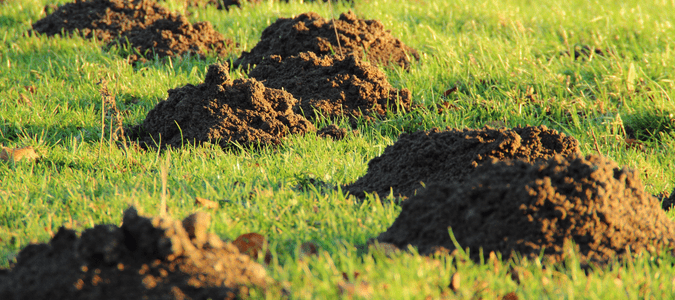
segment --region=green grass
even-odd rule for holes
[[[75,37],[61,38],[31,37],[24,35],[32,23],[43,17],[43,5],[69,1],[21,0],[0,3],[0,142],[8,147],[33,146],[42,157],[36,163],[0,163],[0,267],[7,267],[19,250],[32,242],[46,242],[59,226],[66,225],[81,230],[100,223],[120,224],[123,210],[132,204],[149,215],[158,213],[161,190],[160,165],[170,156],[167,203],[169,214],[180,219],[199,209],[194,203],[195,196],[221,201],[221,209],[209,211],[214,221],[210,229],[223,238],[232,239],[248,231],[266,235],[274,258],[267,271],[290,289],[292,298],[327,299],[339,297],[343,273],[361,275],[351,281],[375,299],[403,299],[447,296],[451,298],[497,298],[514,291],[520,299],[563,299],[674,298],[674,257],[642,257],[585,273],[573,263],[545,268],[536,259],[477,263],[449,257],[427,258],[407,251],[386,256],[382,250],[361,248],[364,243],[388,228],[401,210],[391,198],[370,197],[362,203],[326,187],[307,184],[310,177],[335,185],[350,183],[366,173],[367,162],[378,155],[402,133],[442,126],[477,128],[498,121],[510,126],[543,124],[579,139],[583,154],[595,153],[594,140],[602,154],[639,172],[649,194],[673,191],[675,144],[673,119],[675,91],[675,4],[671,1],[638,1],[610,3],[571,0],[548,3],[524,0],[482,1],[436,0],[430,1],[354,0],[355,4],[338,3],[331,8],[324,3],[272,2],[225,11],[209,8],[188,10],[190,21],[211,21],[217,30],[240,44],[242,50],[250,50],[257,42],[263,29],[279,17],[288,17],[309,11],[335,17],[350,8],[361,18],[381,20],[393,35],[422,53],[421,63],[408,71],[387,68],[388,80],[397,88],[409,88],[422,108],[371,125],[358,127],[359,133],[337,142],[310,135],[288,138],[278,149],[224,150],[209,145],[162,152],[123,150],[113,145],[106,131],[102,133],[100,80],[105,79],[124,115],[125,126],[139,124],[154,105],[167,97],[168,89],[201,82],[208,66],[219,58],[186,58],[150,62],[133,68],[114,51],[106,52],[101,44]],[[632,149],[624,144],[623,124],[633,129],[646,147]],[[319,255],[301,258],[299,247],[309,240],[320,246]],[[575,59],[570,53],[585,46],[601,49],[603,54]],[[448,288],[452,273],[460,273],[461,287],[457,293]],[[280,289],[254,292],[254,298],[278,298]],[[459,108],[437,114],[437,104],[447,100]],[[507,273],[510,267],[521,268],[520,285]],[[171,10],[184,10],[178,0],[164,2]],[[444,98],[443,92],[456,86],[458,90]],[[232,71],[234,79],[245,75]]]

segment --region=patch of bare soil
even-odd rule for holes
[[[345,138],[347,134],[347,129],[343,128],[341,128],[333,124],[327,126],[322,129],[317,131],[317,135],[320,137],[327,138],[331,138],[334,140],[341,140]]]
[[[279,144],[284,137],[290,134],[303,134],[317,129],[302,116],[293,112],[293,108],[297,101],[292,95],[285,91],[268,88],[255,79],[238,79],[233,81],[229,76],[227,64],[223,65],[211,65],[208,70],[204,82],[197,86],[189,84],[183,87],[169,90],[169,97],[155,106],[148,114],[142,124],[130,129],[130,138],[139,141],[143,147],[167,146],[180,147],[191,142],[197,144],[207,142],[217,144],[224,148],[231,146],[235,142],[245,146],[262,146]]]
[[[464,248],[469,247],[473,259],[479,259],[479,248],[483,248],[483,253],[500,252],[507,258],[515,252],[533,258],[543,252],[548,262],[561,262],[575,250],[582,265],[604,264],[627,253],[627,247],[633,254],[646,251],[656,254],[661,249],[675,247],[675,224],[666,215],[657,199],[646,192],[636,172],[619,167],[608,159],[593,155],[585,157],[556,155],[548,160],[531,163],[518,160],[483,164],[462,183],[450,183],[432,186],[402,203],[402,212],[389,229],[378,237],[379,241],[405,248],[408,244],[418,247],[420,253],[428,254],[441,247],[453,251],[455,247],[448,233],[450,226],[459,245]],[[570,241],[576,243],[576,249],[572,249]]]
[[[398,39],[392,36],[380,21],[358,19],[354,13],[350,11],[341,15],[338,20],[325,19],[313,12],[304,13],[294,18],[280,18],[264,30],[260,42],[249,52],[244,52],[234,63],[235,67],[241,66],[245,69],[252,65],[260,64],[264,60],[276,54],[283,59],[291,56],[295,56],[302,52],[313,52],[319,55],[341,54],[346,55],[352,53],[360,58],[364,58],[364,52],[369,61],[386,65],[393,64],[408,68],[411,63],[411,59],[420,60],[417,51],[405,45]]]
[[[249,77],[254,78],[264,83],[267,87],[286,90],[296,98],[300,100],[300,107],[305,115],[311,119],[316,118],[315,109],[318,114],[331,118],[346,116],[352,119],[363,117],[367,119],[374,117],[382,117],[389,111],[408,110],[412,104],[412,97],[410,91],[406,89],[394,89],[387,80],[385,73],[369,63],[362,61],[357,55],[339,56],[325,55],[319,56],[311,52],[302,52],[297,55],[284,58],[274,55],[262,61],[249,73]]]
[[[124,45],[128,42],[131,46],[129,60],[135,62],[153,58],[156,55],[160,57],[171,56],[181,56],[188,53],[203,56],[212,51],[217,55],[225,56],[233,50],[235,43],[214,30],[209,22],[198,22],[193,25],[184,17],[178,14],[170,12],[152,0],[77,0],[59,7],[51,14],[33,24],[33,31],[51,36],[64,32],[68,34],[79,34],[86,38],[95,38],[107,43],[109,48],[115,45]]]
[[[125,211],[122,226],[108,225],[97,225],[93,228],[85,230],[79,237],[76,232],[62,227],[48,244],[30,244],[19,253],[16,264],[6,272],[0,272],[0,299],[222,299],[233,299],[246,295],[250,287],[266,287],[272,282],[267,276],[264,268],[239,251],[234,245],[224,242],[215,235],[206,231],[211,217],[204,213],[193,214],[182,222],[163,217],[146,218],[139,216],[133,207]]]
[[[210,5],[216,6],[217,9],[221,9],[228,10],[233,6],[240,7],[242,3],[247,2],[256,3],[261,3],[263,0],[186,0],[186,3],[188,6],[203,7]]]
[[[568,137],[544,126],[493,129],[487,126],[481,130],[465,129],[461,130],[448,128],[442,131],[437,128],[427,131],[419,131],[411,134],[405,133],[401,134],[397,142],[385,149],[382,155],[371,160],[368,164],[368,170],[366,174],[353,183],[345,186],[343,190],[360,198],[365,197],[365,192],[379,194],[382,198],[393,192],[394,196],[411,197],[425,185],[436,183],[463,182],[467,176],[475,170],[478,165],[493,158],[500,160],[518,159],[530,162],[549,158],[556,154],[570,155],[579,152],[578,141],[572,137]]]

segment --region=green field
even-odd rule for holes
[[[638,172],[649,194],[671,194],[675,173],[675,0],[627,1],[562,1],[494,0],[482,1],[440,0],[361,0],[338,4],[267,1],[224,12],[211,7],[187,9],[189,21],[210,21],[219,32],[240,44],[241,50],[251,50],[263,30],[278,18],[314,11],[327,18],[351,9],[362,19],[379,19],[392,34],[421,53],[421,61],[406,71],[400,68],[384,69],[393,87],[410,89],[419,108],[366,126],[338,142],[311,134],[289,137],[278,148],[225,150],[208,145],[157,152],[119,148],[111,139],[98,82],[105,80],[123,114],[125,127],[138,124],[159,101],[166,99],[168,89],[202,82],[208,66],[225,58],[178,58],[131,66],[117,53],[104,50],[102,44],[76,37],[52,38],[25,35],[32,23],[44,17],[43,6],[68,0],[10,0],[0,4],[0,143],[8,148],[33,146],[41,158],[34,162],[0,162],[0,267],[8,267],[20,250],[30,243],[46,242],[61,225],[81,230],[103,223],[120,224],[123,210],[132,204],[147,214],[158,214],[162,189],[162,166],[168,162],[166,202],[169,214],[178,220],[200,209],[212,215],[211,230],[224,239],[233,239],[243,233],[257,232],[267,237],[273,258],[267,272],[289,290],[293,299],[327,299],[348,296],[378,299],[470,298],[497,299],[512,291],[521,299],[594,299],[645,298],[666,299],[675,297],[675,257],[643,257],[586,272],[572,264],[544,268],[537,260],[473,262],[452,257],[428,258],[411,251],[385,255],[382,250],[362,246],[390,226],[401,210],[392,197],[369,197],[363,202],[324,185],[311,185],[311,177],[335,186],[350,183],[366,173],[368,161],[381,154],[401,133],[438,127],[479,128],[487,124],[511,127],[522,125],[544,125],[579,139],[583,154],[599,153]],[[321,248],[316,256],[302,257],[299,245],[311,241]],[[195,196],[220,202],[220,209],[210,210],[195,205]],[[280,287],[252,293],[253,298],[279,298]],[[461,287],[453,292],[448,286],[454,273],[460,274]],[[179,0],[160,2],[172,10],[186,11]],[[573,52],[599,48],[601,52],[575,59]],[[443,100],[455,105],[458,109],[436,113]],[[508,273],[510,266],[522,270],[519,284]],[[232,70],[233,79],[245,76],[240,70]],[[636,140],[627,142],[626,128]],[[344,292],[351,283],[357,292]],[[445,91],[455,87],[457,91],[444,96]],[[330,123],[322,119],[319,128]],[[346,285],[343,273],[350,274]]]

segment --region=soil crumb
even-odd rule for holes
[[[249,73],[249,77],[262,81],[267,87],[286,90],[300,101],[300,107],[302,111],[308,118],[313,119],[319,116],[325,116],[333,119],[338,117],[347,116],[353,121],[360,116],[370,120],[374,117],[384,117],[388,111],[409,110],[412,104],[412,95],[408,89],[394,89],[386,79],[386,74],[373,65],[360,59],[356,55],[340,56],[325,55],[319,56],[312,52],[302,52],[297,55],[284,58],[278,55],[274,55],[262,61]]]
[[[376,193],[381,197],[387,197],[392,191],[394,196],[411,197],[424,186],[434,183],[455,182],[461,183],[480,164],[492,158],[500,160],[518,159],[530,162],[549,158],[556,154],[568,155],[580,152],[577,140],[544,126],[532,126],[494,129],[488,126],[481,129],[465,129],[461,130],[448,128],[444,131],[435,128],[429,131],[420,131],[410,134],[402,132],[397,142],[385,149],[382,155],[371,160],[368,164],[368,170],[366,174],[353,183],[345,186],[343,190],[359,198],[365,197],[365,192]]]
[[[441,247],[453,251],[455,247],[448,233],[450,226],[459,245],[464,248],[469,247],[473,259],[479,259],[479,248],[483,248],[483,253],[500,252],[507,258],[512,257],[514,251],[530,258],[537,257],[542,250],[548,262],[561,262],[574,252],[582,265],[597,264],[601,265],[625,254],[629,246],[631,254],[646,251],[656,254],[661,249],[675,247],[675,224],[666,215],[657,199],[645,192],[638,175],[633,171],[618,167],[614,162],[599,156],[556,155],[548,160],[531,163],[517,160],[483,164],[462,183],[434,185],[402,203],[402,212],[389,229],[378,237],[379,241],[405,248],[408,244],[418,247],[420,253],[429,254]],[[573,250],[570,241],[576,244]]]
[[[272,283],[263,267],[238,251],[234,245],[223,241],[215,235],[206,231],[210,221],[210,215],[201,212],[192,215],[181,222],[165,217],[146,218],[138,215],[133,207],[125,211],[122,226],[108,225],[98,225],[82,232],[80,237],[75,231],[61,227],[56,235],[47,244],[32,244],[26,247],[18,254],[17,261],[7,272],[0,272],[0,299],[223,299],[233,299],[246,295],[250,287],[264,288]]]
[[[242,79],[232,80],[229,76],[227,64],[214,64],[209,67],[204,82],[196,86],[189,84],[183,87],[169,90],[167,99],[160,102],[149,112],[143,123],[130,129],[130,139],[139,140],[142,147],[154,147],[158,145],[162,148],[166,146],[179,147],[189,143],[198,144],[206,142],[218,144],[225,149],[236,142],[243,146],[263,146],[280,144],[282,139],[288,134],[300,134],[316,131],[315,127],[302,116],[293,112],[293,108],[297,101],[290,93],[280,90],[268,88],[255,79]]]
[[[52,13],[32,25],[34,31],[49,36],[60,35],[62,31],[70,35],[77,34],[89,39],[95,39],[108,43],[107,47],[130,44],[129,55],[130,62],[143,61],[154,57],[179,56],[190,53],[202,56],[211,51],[220,56],[225,56],[234,50],[235,43],[214,30],[210,22],[198,22],[193,25],[184,17],[176,13],[172,13],[152,0],[75,0],[75,2],[65,4],[59,7]]]
[[[368,20],[358,19],[351,10],[346,13],[342,13],[336,21],[325,19],[313,12],[304,13],[294,18],[280,18],[274,23],[265,29],[258,44],[249,52],[244,52],[234,63],[235,67],[242,66],[245,70],[251,65],[256,65],[273,55],[278,55],[284,59],[291,56],[297,55],[301,52],[313,52],[319,55],[341,54],[345,55],[352,53],[361,58],[367,53],[367,60],[385,65],[395,64],[407,69],[411,63],[411,57],[420,60],[417,51],[405,45],[398,39],[392,36],[379,20]],[[336,30],[339,37],[339,45],[336,36]]]
[[[327,126],[322,129],[317,131],[317,135],[320,137],[325,138],[331,138],[334,140],[341,140],[345,138],[347,134],[347,129],[343,128],[341,128],[333,124]]]

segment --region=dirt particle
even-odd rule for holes
[[[578,141],[572,137],[568,137],[544,126],[532,126],[494,129],[486,126],[482,129],[465,129],[461,130],[448,128],[443,131],[436,128],[429,131],[419,131],[411,134],[405,133],[401,134],[397,142],[385,149],[382,155],[371,160],[368,164],[368,172],[353,183],[346,186],[342,189],[360,198],[364,197],[366,192],[371,193],[376,192],[383,198],[393,191],[394,196],[411,197],[424,186],[435,183],[452,182],[461,183],[480,164],[493,158],[500,160],[518,159],[530,162],[549,158],[556,154],[568,155],[579,152]]]
[[[517,253],[534,258],[543,252],[546,262],[560,262],[575,254],[583,266],[591,264],[604,264],[627,253],[628,247],[632,253],[648,252],[655,253],[662,249],[672,249],[675,244],[675,224],[666,215],[656,198],[646,193],[638,175],[600,156],[556,155],[546,161],[530,162],[515,160],[501,162],[494,160],[481,166],[461,183],[456,182],[431,186],[402,203],[402,212],[389,229],[378,237],[379,241],[405,248],[408,244],[418,247],[420,253],[428,253],[434,246],[456,249],[448,233],[449,226],[460,246],[471,248],[472,259],[478,259],[479,250],[501,252],[506,259]]]
[[[207,221],[199,212],[182,222],[163,217],[147,218],[139,216],[134,208],[126,210],[122,226],[106,225],[97,225],[93,228],[85,230],[80,237],[73,231],[62,227],[49,243],[29,245],[20,252],[15,265],[6,273],[0,272],[0,299],[81,299],[98,298],[102,294],[111,299],[207,299],[232,299],[242,295],[252,286],[264,288],[271,282],[263,267],[249,259],[230,244],[222,242],[218,246],[208,243],[204,245],[194,244],[190,237],[193,233],[199,241],[199,236],[208,235],[206,241],[217,237],[213,234],[184,228],[182,224],[195,223],[193,219],[206,220],[192,227],[208,227]]]
[[[347,54],[352,53],[362,59],[367,52],[367,60],[386,65],[393,64],[408,68],[411,63],[411,57],[418,60],[419,56],[417,51],[405,45],[398,39],[392,36],[379,20],[368,20],[358,19],[351,10],[346,13],[342,13],[338,20],[325,19],[313,12],[304,13],[294,18],[280,18],[264,30],[258,44],[249,52],[244,52],[234,63],[235,67],[241,66],[245,69],[252,65],[260,64],[264,59],[277,55],[284,59],[288,57],[297,55],[302,52],[313,52],[318,55]],[[336,29],[339,37],[339,45],[336,36]]]
[[[362,61],[356,55],[340,56],[333,56],[329,55],[319,56],[311,52],[303,52],[295,56],[291,56],[283,59],[279,55],[274,55],[264,60],[249,73],[250,77],[262,81],[267,87],[286,90],[299,100],[302,111],[308,118],[313,119],[321,115],[331,118],[346,116],[353,120],[362,116],[366,118],[383,117],[389,111],[408,110],[412,104],[410,91],[406,89],[399,90],[392,87],[387,80],[385,73],[369,63]]]
[[[207,142],[219,145],[224,148],[230,147],[235,143],[245,146],[263,146],[280,144],[282,139],[289,134],[303,134],[317,129],[302,116],[293,112],[293,108],[297,101],[292,95],[285,91],[268,88],[255,79],[230,80],[227,64],[210,66],[203,83],[197,86],[189,84],[183,87],[169,90],[169,99],[160,102],[148,114],[142,124],[129,129],[131,139],[137,139],[143,147],[167,146],[178,147],[190,143],[198,144]]]

